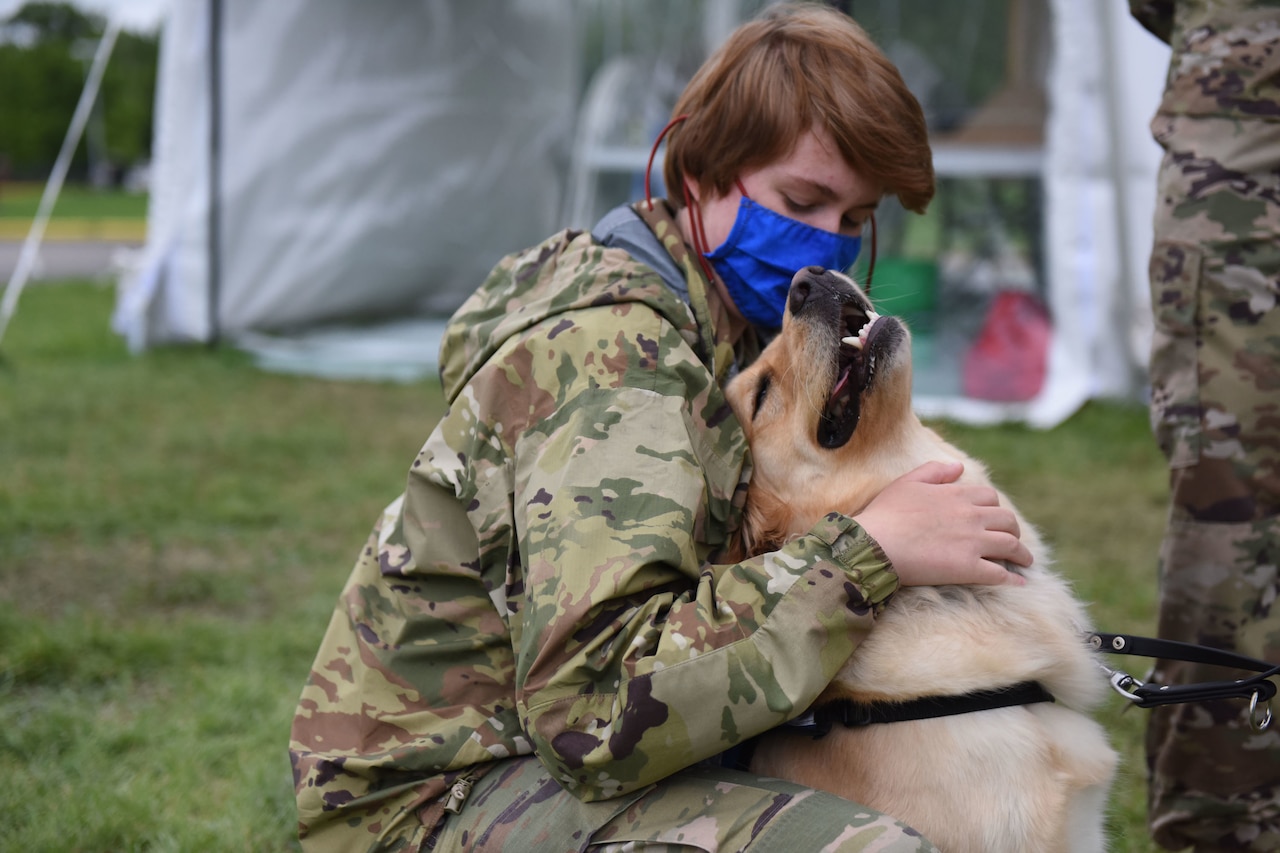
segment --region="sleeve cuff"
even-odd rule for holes
[[[888,558],[878,543],[853,519],[838,513],[831,513],[813,527],[810,533],[828,545],[834,561],[844,569],[847,575],[861,590],[866,601],[879,610],[899,586],[899,579]]]

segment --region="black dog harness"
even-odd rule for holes
[[[1255,731],[1265,731],[1272,719],[1270,700],[1277,694],[1277,686],[1271,679],[1280,676],[1280,666],[1222,650],[1192,644],[1121,634],[1095,633],[1088,636],[1088,643],[1095,651],[1183,661],[1251,671],[1257,674],[1244,679],[1164,686],[1140,681],[1127,673],[1099,664],[1106,674],[1113,689],[1138,707],[1149,708],[1164,705],[1226,699],[1250,699],[1250,722]],[[849,727],[927,719],[1056,700],[1039,682],[1028,681],[1005,688],[977,691],[959,695],[928,696],[901,702],[856,703],[850,700],[840,700],[815,707],[780,728],[820,739],[837,724]]]
[[[1053,695],[1037,682],[1029,681],[1005,688],[979,691],[958,695],[928,696],[901,702],[856,703],[850,700],[840,700],[816,707],[786,724],[785,730],[808,735],[816,739],[825,736],[835,724],[851,727],[934,718],[1014,706],[1056,701]]]

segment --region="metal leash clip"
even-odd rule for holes
[[[1129,674],[1119,670],[1108,670],[1110,685],[1115,692],[1128,700],[1136,702],[1141,700],[1140,696],[1135,692],[1136,688],[1143,687],[1144,683]]]
[[[1255,732],[1260,733],[1266,730],[1269,726],[1272,720],[1271,700],[1268,698],[1265,705],[1265,715],[1260,721],[1257,716],[1257,709],[1260,692],[1255,690],[1251,696],[1249,708],[1250,722],[1251,727]]]
[[[1132,702],[1139,702],[1141,698],[1133,689],[1144,686],[1142,682],[1126,672],[1107,666],[1101,659],[1097,659],[1096,664],[1106,674],[1110,686],[1119,695]],[[1100,636],[1096,634],[1089,637],[1089,644],[1096,650],[1102,650],[1103,642]],[[1117,638],[1118,642],[1112,641],[1118,648],[1123,648],[1123,639]]]
[[[1238,698],[1249,698],[1249,723],[1254,732],[1266,731],[1272,720],[1271,700],[1277,692],[1277,686],[1270,680],[1280,675],[1280,666],[1214,648],[1152,638],[1100,633],[1093,633],[1088,638],[1089,645],[1096,651],[1184,661],[1224,667],[1250,670],[1257,674],[1245,679],[1175,685],[1147,685],[1122,671],[1110,668],[1099,660],[1098,664],[1107,675],[1110,685],[1117,693],[1140,707],[1149,708],[1168,704]]]

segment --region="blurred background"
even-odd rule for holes
[[[0,273],[10,285],[25,248],[29,281],[94,270],[118,285],[113,326],[135,352],[157,344],[220,342],[249,351],[268,369],[338,376],[410,379],[434,373],[439,327],[498,258],[566,226],[588,227],[612,205],[640,197],[648,149],[686,78],[735,25],[764,6],[763,0],[587,0],[313,3],[297,0],[94,0],[73,4],[0,2]],[[906,316],[914,330],[921,413],[981,423],[1015,418],[1044,427],[1060,422],[1091,397],[1141,398],[1149,327],[1145,273],[1158,151],[1146,128],[1162,83],[1168,50],[1129,18],[1124,4],[1041,0],[832,0],[858,20],[896,63],[926,110],[940,189],[927,217],[908,215],[890,201],[878,217],[874,295],[882,310]],[[64,185],[52,189],[73,216],[52,217],[34,248],[22,245],[71,127],[77,134]],[[76,105],[91,96],[81,129],[72,127]],[[100,85],[88,92],[94,60],[103,64]]]

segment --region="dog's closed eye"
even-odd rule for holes
[[[759,378],[754,397],[751,414],[754,421],[767,397],[771,384],[771,375],[765,371]]]

